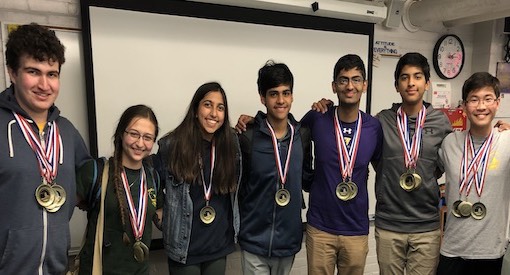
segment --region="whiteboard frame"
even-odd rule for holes
[[[156,0],[138,1],[92,0],[82,0],[81,5],[85,66],[90,146],[91,154],[96,158],[99,151],[97,125],[93,60],[93,53],[91,33],[90,8],[95,7],[153,13],[159,15],[174,15],[188,17],[258,24],[313,30],[368,35],[368,56],[366,63],[368,87],[366,97],[365,112],[370,113],[371,99],[372,66],[374,33],[374,24],[337,19],[264,10],[185,1],[160,1]],[[232,122],[237,118],[231,118]]]

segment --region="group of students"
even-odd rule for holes
[[[371,162],[376,171],[376,196],[375,237],[380,274],[499,274],[508,242],[510,190],[508,183],[510,175],[509,131],[501,131],[491,126],[499,104],[499,80],[488,73],[474,73],[464,84],[462,91],[463,108],[470,122],[469,130],[453,133],[447,117],[422,99],[430,84],[430,68],[426,58],[418,53],[407,53],[399,59],[395,72],[395,87],[403,100],[373,117],[359,109],[361,96],[367,88],[365,65],[359,56],[350,54],[340,57],[333,70],[332,90],[339,102],[334,107],[329,100],[321,100],[298,122],[290,112],[293,100],[293,76],[286,64],[269,61],[259,70],[257,85],[260,98],[266,112],[259,111],[254,118],[242,115],[236,127],[238,134],[231,127],[226,94],[220,84],[213,82],[202,84],[194,94],[184,119],[176,128],[159,139],[157,154],[150,154],[158,137],[159,127],[155,113],[145,105],[130,106],[121,116],[113,137],[114,151],[111,158],[92,159],[79,133],[54,104],[59,92],[59,73],[65,59],[63,46],[52,31],[33,23],[10,32],[7,43],[6,60],[11,86],[0,94],[0,124],[5,129],[0,136],[0,199],[3,213],[0,217],[0,274],[61,274],[66,273],[70,240],[69,222],[75,206],[87,211],[88,222],[83,245],[79,255],[79,274],[149,274],[148,261],[153,222],[162,232],[170,274],[225,274],[227,255],[234,252],[236,240],[241,248],[243,274],[289,274],[296,254],[301,248],[303,235],[301,210],[305,204],[301,190],[309,192],[306,232],[308,274],[363,274],[368,248],[368,167]],[[438,178],[446,172],[446,198],[448,210],[443,240],[440,231]]]

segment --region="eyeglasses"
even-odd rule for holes
[[[339,77],[335,83],[340,86],[345,86],[349,84],[349,80],[353,85],[358,85],[362,84],[364,80],[362,77],[358,76],[350,78],[346,77]]]
[[[465,101],[465,104],[468,106],[473,107],[478,106],[480,102],[483,102],[485,106],[490,106],[494,104],[497,100],[497,98],[489,97],[483,99],[479,99],[479,98],[474,97]]]
[[[144,142],[153,142],[155,141],[155,137],[149,134],[141,134],[137,131],[133,130],[125,131],[125,133],[133,140],[134,140],[138,141],[141,137]]]

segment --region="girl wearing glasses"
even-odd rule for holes
[[[170,274],[175,275],[187,274],[216,275],[225,273],[226,256],[234,251],[234,237],[238,224],[238,210],[234,199],[239,177],[239,150],[237,138],[230,126],[227,100],[224,90],[218,83],[213,82],[201,85],[194,95],[184,119],[178,127],[158,141],[159,150],[154,159],[154,165],[160,176],[165,189],[163,215],[163,228],[164,244],[167,255]]]
[[[151,152],[158,133],[158,123],[154,113],[150,108],[144,105],[135,105],[125,110],[120,119],[113,137],[114,149],[113,156],[107,160],[102,158],[85,163],[79,170],[77,180],[78,208],[87,211],[88,221],[85,241],[79,256],[79,274],[149,274],[148,254],[151,241],[152,229],[151,220],[158,221],[156,211],[158,207],[156,198],[159,190],[159,178],[151,165],[147,164],[144,160]]]

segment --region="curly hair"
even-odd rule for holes
[[[65,61],[64,52],[65,52],[65,48],[57,37],[54,31],[35,23],[20,26],[9,34],[6,46],[6,65],[13,70],[18,71],[20,64],[20,58],[25,55],[33,58],[38,61],[50,61],[59,63],[59,70]]]

